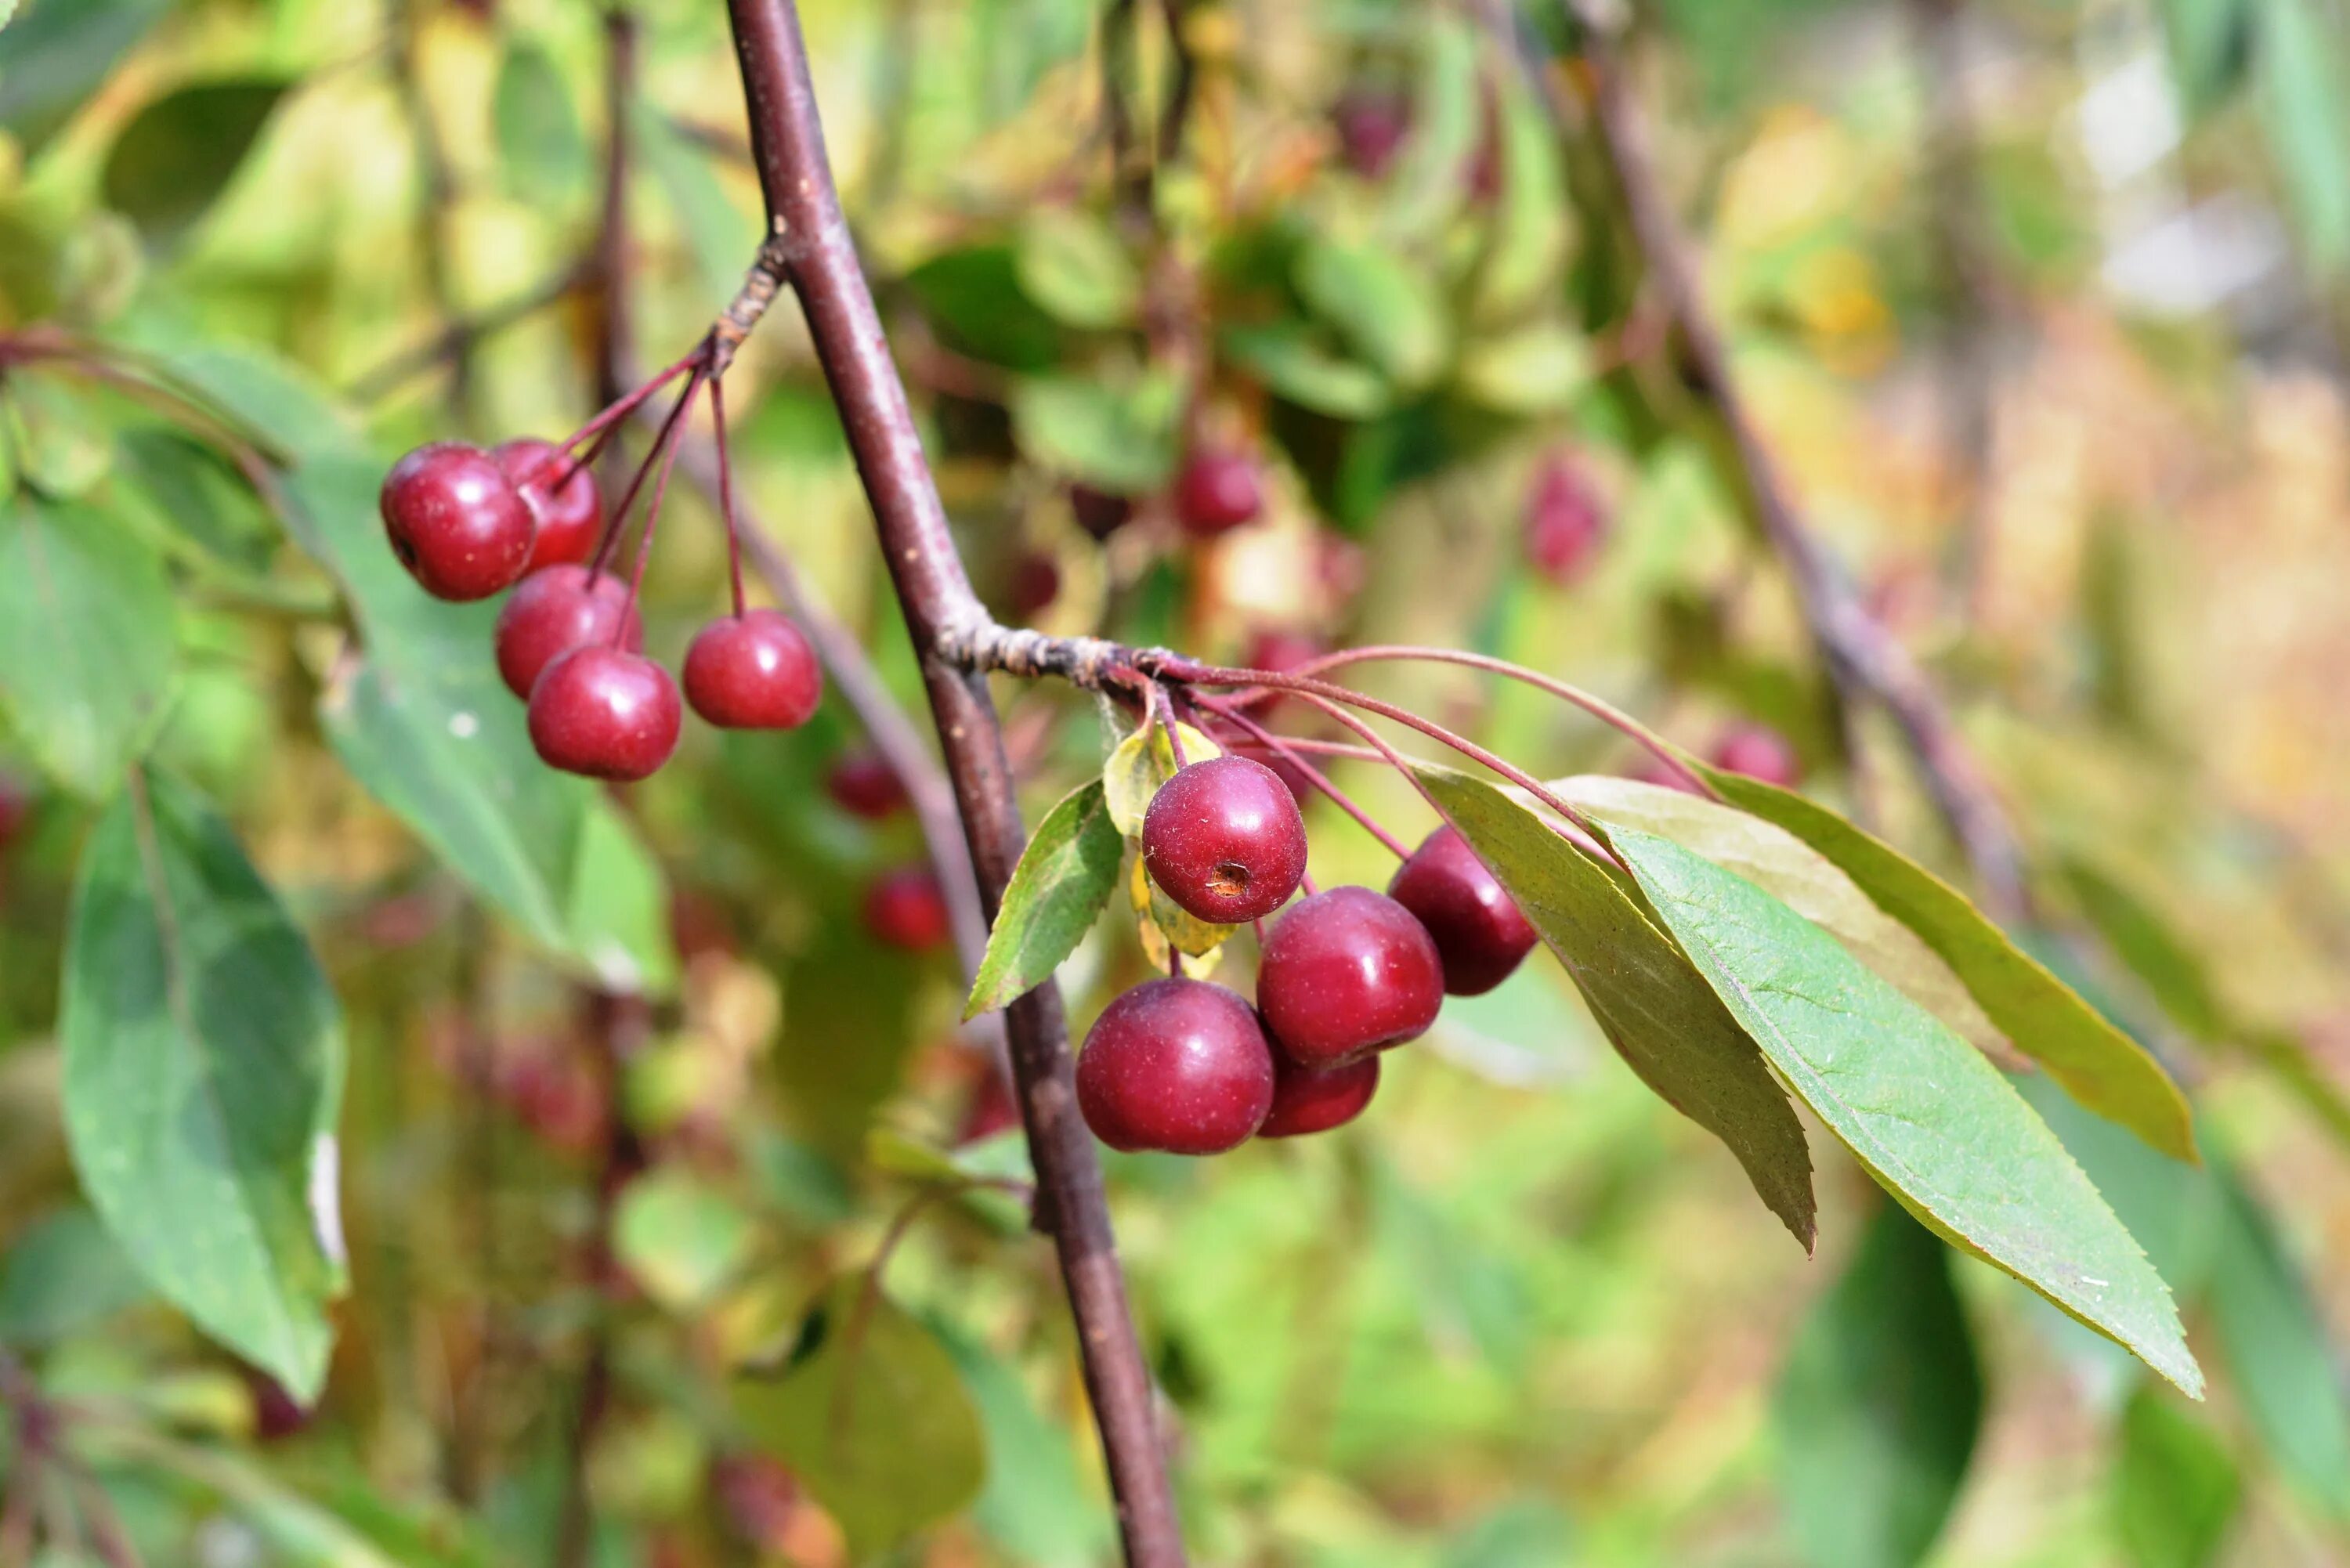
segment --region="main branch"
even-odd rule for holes
[[[757,163],[773,231],[766,247],[796,293],[876,516],[879,537],[913,641],[983,898],[993,912],[1025,844],[1011,773],[984,676],[962,670],[941,654],[942,644],[986,618],[961,563],[833,183],[795,7],[789,0],[729,0]],[[1038,1187],[1038,1215],[1053,1234],[1078,1332],[1082,1364],[1116,1498],[1127,1560],[1135,1568],[1180,1568],[1186,1558],[1154,1417],[1152,1384],[1129,1314],[1094,1146],[1077,1111],[1061,998],[1049,981],[1012,1005],[1006,1016],[1008,1044]]]

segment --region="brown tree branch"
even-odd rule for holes
[[[2029,909],[2020,850],[2004,811],[1925,672],[1867,609],[1805,527],[1732,373],[1727,348],[1705,302],[1690,245],[1680,232],[1654,160],[1647,124],[1627,81],[1610,21],[1596,0],[1560,0],[1579,34],[1591,112],[1654,289],[1679,340],[1690,377],[1727,432],[1750,511],[1787,573],[1824,664],[1849,708],[1869,700],[1882,705],[1900,730],[1929,792],[1972,869],[1983,902],[1997,915],[2014,918]],[[1561,121],[1574,119],[1563,80],[1552,72],[1536,73]]]
[[[1025,843],[1013,781],[985,677],[958,669],[941,655],[941,639],[957,628],[987,622],[962,564],[832,182],[795,6],[788,0],[729,0],[758,167],[778,256],[798,298],[876,516],[879,537],[912,639],[984,902],[994,909]],[[1153,1386],[1129,1314],[1092,1137],[1078,1116],[1060,996],[1050,981],[1010,1006],[1005,1021],[1018,1096],[1039,1188],[1038,1219],[1053,1234],[1077,1329],[1082,1365],[1103,1447],[1128,1563],[1134,1568],[1178,1568],[1187,1561],[1155,1419]]]

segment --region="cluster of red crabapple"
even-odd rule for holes
[[[494,655],[504,683],[528,705],[528,732],[538,753],[551,767],[620,783],[646,778],[669,761],[681,735],[679,685],[659,663],[644,655],[637,599],[683,419],[708,376],[702,359],[693,357],[616,404],[562,444],[520,439],[488,451],[458,442],[432,442],[409,452],[391,468],[381,491],[380,511],[393,551],[425,591],[443,599],[472,602],[514,588],[496,622]],[[709,723],[725,729],[788,730],[806,722],[820,701],[823,674],[815,651],[798,627],[780,611],[744,606],[734,517],[724,505],[733,566],[733,613],[708,623],[691,640],[682,669],[684,701]],[[690,371],[686,388],[608,522],[590,464],[627,413],[680,371]],[[633,575],[627,581],[608,567],[637,493],[659,463]]]
[[[1513,972],[1538,940],[1535,930],[1461,837],[1440,826],[1405,859],[1385,894],[1356,885],[1309,893],[1263,931],[1254,1005],[1226,987],[1179,975],[1148,981],[1116,997],[1089,1031],[1076,1067],[1079,1107],[1096,1136],[1114,1148],[1202,1155],[1226,1151],[1254,1137],[1287,1137],[1330,1130],[1357,1116],[1377,1090],[1380,1052],[1417,1038],[1434,1023],[1444,995],[1489,992]],[[1226,926],[1259,921],[1281,909],[1305,881],[1306,832],[1296,797],[1279,774],[1250,757],[1229,754],[1181,766],[1151,800],[1141,829],[1147,875],[1173,903],[1198,919]]]

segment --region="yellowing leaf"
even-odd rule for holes
[[[1173,750],[1163,725],[1149,724],[1128,736],[1115,748],[1104,765],[1102,779],[1110,818],[1125,838],[1139,837],[1150,799],[1176,769]],[[1196,729],[1179,723],[1187,764],[1222,755],[1221,747]]]

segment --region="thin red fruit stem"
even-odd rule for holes
[[[663,504],[665,495],[681,442],[673,437],[668,441],[648,504],[647,518],[638,549],[637,557],[626,601],[614,635],[614,646],[619,648],[625,635],[629,613],[637,605]],[[689,382],[678,410],[681,416],[688,413],[704,378],[699,370]]]
[[[627,525],[628,517],[645,482],[665,452],[671,449],[680,429],[686,406],[700,380],[699,371],[688,382],[657,431],[655,439],[636,471],[613,514],[603,540],[590,566],[591,578],[602,573]]]
[[[606,437],[656,392],[704,358],[709,351],[706,338],[686,355],[594,416],[571,435],[556,444],[559,451],[569,451],[592,439]],[[603,443],[598,439],[595,449],[574,459],[573,470],[591,462]]]
[[[1274,734],[1239,711],[1237,703],[1203,696],[1195,699],[1201,707],[1236,725],[1295,766],[1305,779],[1400,859],[1409,853],[1399,841],[1375,821],[1365,809],[1309,763],[1283,738]]]
[[[1300,692],[1299,696],[1368,742],[1386,761],[1395,767],[1448,825],[1452,819],[1407,760],[1361,719],[1344,711],[1336,702],[1311,692]],[[1616,865],[1615,857],[1586,830],[1582,817],[1539,785],[1514,780],[1532,789],[1548,805],[1566,816],[1567,822],[1547,824],[1561,838],[1596,858]]]
[[[1590,692],[1523,666],[1474,652],[1412,645],[1374,645],[1337,650],[1304,662],[1286,673],[1309,677],[1356,663],[1403,660],[1455,664],[1504,676],[1558,697],[1616,729],[1648,750],[1673,774],[1708,798],[1720,799],[1709,782],[1681,761],[1669,742],[1633,717]]]
[[[1406,709],[1346,687],[1280,672],[1243,670],[1201,666],[1180,659],[1164,661],[1159,673],[1192,683],[1223,687],[1265,685],[1304,696],[1346,704],[1410,727],[1497,773],[1580,828],[1589,829],[1585,815],[1524,771],[1474,742]],[[1360,726],[1350,722],[1348,727],[1364,733]],[[1388,751],[1383,742],[1375,742],[1384,753]]]
[[[740,620],[746,612],[741,532],[734,505],[732,468],[727,441],[727,421],[723,394],[723,372],[712,377],[710,388],[719,503],[728,546],[731,593],[734,618]]]
[[[1164,687],[1154,682],[1150,689],[1154,708],[1163,708],[1165,725],[1173,761],[1179,770],[1188,765],[1186,752],[1172,701]]]

